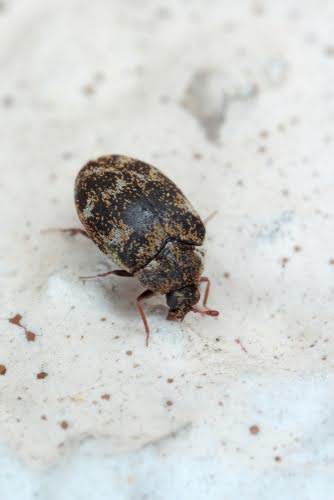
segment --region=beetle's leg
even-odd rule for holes
[[[217,215],[218,211],[219,210],[215,210],[205,218],[203,222],[204,224],[205,227],[209,221]]]
[[[48,229],[41,231],[46,233],[53,232],[59,232],[68,233],[72,236],[79,234],[89,238],[88,234],[82,229],[78,228],[50,228],[52,229]]]
[[[124,270],[114,270],[112,271],[111,271],[95,275],[91,276],[81,276],[80,279],[91,279],[95,278],[104,277],[112,274],[115,275],[125,277],[133,277],[134,275]]]
[[[210,290],[210,282],[209,278],[205,277],[201,277],[200,280],[200,282],[205,282],[206,284],[205,292],[203,302],[203,306],[206,307],[207,302]]]
[[[218,316],[220,312],[213,310],[207,309],[206,307],[210,289],[210,282],[209,278],[205,277],[201,277],[199,282],[205,282],[206,284],[205,292],[204,294],[203,305],[206,309],[202,310],[195,307],[191,309],[193,310],[191,311],[205,315],[214,316]]]
[[[140,313],[141,317],[143,321],[146,333],[146,346],[148,346],[148,342],[150,334],[150,332],[148,324],[143,307],[141,303],[142,300],[148,298],[152,297],[155,293],[150,290],[146,290],[146,291],[139,295],[136,300],[138,309]]]

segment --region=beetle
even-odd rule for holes
[[[145,327],[147,345],[150,333],[148,323],[141,302],[157,293],[166,295],[169,311],[167,319],[181,321],[189,311],[197,312],[211,316],[217,316],[219,312],[206,308],[210,285],[209,279],[202,276],[203,268],[203,253],[200,248],[205,239],[205,228],[202,220],[182,192],[174,183],[155,167],[136,159],[120,155],[107,155],[86,163],[78,173],[75,183],[75,205],[80,220],[85,230],[67,230],[86,234],[99,248],[105,254],[122,269],[82,278],[86,279],[111,275],[137,278],[146,290],[137,297],[137,305]],[[203,305],[204,309],[195,308],[200,299],[199,282],[206,282]]]

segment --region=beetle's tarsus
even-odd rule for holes
[[[207,309],[203,310],[195,308],[192,308],[192,312],[197,313],[199,313],[203,315],[207,315],[210,316],[215,317],[219,315],[219,311]]]

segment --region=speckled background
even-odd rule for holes
[[[328,0],[206,1],[101,0],[94,2],[79,0],[41,1],[2,0],[0,4],[0,227],[0,493],[2,500],[143,499],[181,499],[328,500],[332,498],[334,447],[334,349],[333,326],[334,271],[333,134],[334,112],[334,4]],[[157,297],[145,305],[153,336],[147,349],[143,326],[135,307],[135,298],[142,290],[135,281],[114,277],[83,283],[78,277],[109,270],[112,264],[91,242],[79,236],[42,232],[51,227],[79,227],[73,200],[73,182],[80,167],[90,158],[109,153],[128,154],[156,165],[180,186],[204,219],[212,215],[207,224],[206,273],[213,281],[210,305],[222,311],[218,319],[188,315],[182,325],[166,322],[165,299]]]

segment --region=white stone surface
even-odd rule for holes
[[[326,0],[208,1],[101,0],[3,1],[0,13],[0,198],[1,220],[0,257],[0,362],[8,369],[0,379],[0,495],[2,500],[145,499],[332,499],[334,448],[334,356],[333,317],[334,269],[333,138],[334,104],[334,3]],[[166,309],[162,296],[145,305],[153,335],[149,348],[145,348],[143,326],[133,303],[141,288],[134,282],[114,277],[83,283],[78,276],[109,270],[110,262],[83,237],[40,232],[46,228],[79,226],[73,203],[73,181],[78,170],[87,159],[108,153],[124,153],[153,163],[178,183],[204,218],[216,213],[207,224],[206,273],[213,281],[210,304],[222,312],[218,319],[188,315],[181,326],[165,321]],[[22,325],[36,334],[35,342],[27,342],[24,330],[7,320],[20,313]],[[49,374],[44,380],[35,378],[40,371]],[[258,434],[249,432],[253,425],[258,426]]]

